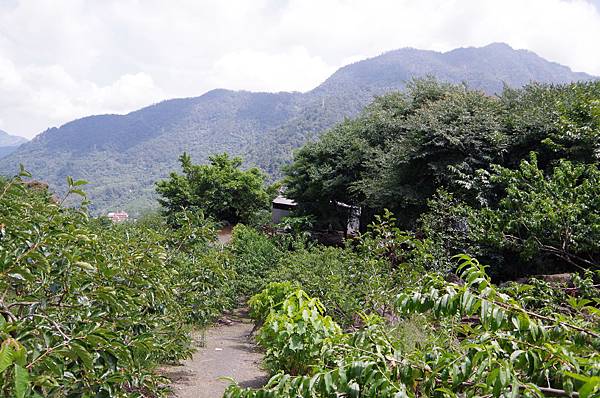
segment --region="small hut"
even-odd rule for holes
[[[280,223],[282,218],[288,216],[297,206],[296,202],[281,195],[278,195],[272,202],[272,221],[274,225]]]

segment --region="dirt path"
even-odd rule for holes
[[[221,397],[229,382],[220,380],[219,377],[232,377],[243,387],[259,387],[265,384],[268,379],[267,374],[259,368],[263,355],[258,351],[252,338],[248,337],[254,325],[245,317],[237,315],[227,318],[232,324],[222,324],[209,328],[204,335],[197,333],[193,335],[194,341],[203,346],[194,354],[192,359],[184,361],[181,366],[175,366],[165,369],[164,374],[172,380],[173,396],[179,398],[216,398]]]
[[[231,225],[227,225],[220,230],[218,232],[218,241],[222,244],[224,245],[228,244],[231,240],[232,234],[232,229],[233,229]]]

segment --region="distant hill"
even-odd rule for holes
[[[1,158],[15,151],[19,146],[28,141],[23,137],[8,134],[8,133],[0,129],[0,158]]]
[[[468,84],[470,88],[480,89],[489,94],[499,93],[505,84],[512,87],[520,87],[530,82],[562,83],[595,78],[584,73],[574,73],[567,67],[546,60],[529,51],[513,49],[506,44],[496,43],[480,48],[460,48],[444,53],[407,48],[388,52],[341,68],[315,89],[305,93],[256,93],[244,91],[212,90],[199,97],[169,100],[123,115],[108,115],[90,116],[70,122],[58,128],[50,128],[0,160],[0,174],[14,174],[21,162],[37,178],[45,180],[59,191],[68,175],[92,182],[86,189],[97,212],[121,209],[135,212],[154,204],[153,194],[155,181],[167,176],[168,172],[177,168],[177,158],[184,151],[190,152],[194,162],[204,162],[210,154],[224,151],[243,156],[248,163],[260,166],[274,178],[279,176],[281,166],[290,160],[293,149],[345,118],[355,116],[377,95],[403,88],[411,78],[432,75],[443,81]]]

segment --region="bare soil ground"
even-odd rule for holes
[[[232,235],[232,228],[234,228],[230,225],[228,225],[219,230],[218,235],[218,241],[223,245],[225,245],[229,243],[231,239]]]
[[[223,377],[232,377],[240,386],[257,388],[263,386],[268,380],[268,374],[260,368],[262,356],[250,334],[253,328],[251,321],[242,313],[238,313],[226,318],[217,325],[210,328],[204,333],[199,332],[194,334],[194,340],[200,347],[191,359],[182,362],[181,366],[172,366],[165,368],[163,373],[172,380],[173,397],[182,398],[214,398],[221,397],[225,389],[231,382],[219,379]]]

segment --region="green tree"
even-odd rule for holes
[[[384,146],[376,148],[367,162],[367,170],[355,186],[364,196],[370,207],[377,209],[388,208],[394,212],[404,227],[413,228],[418,217],[426,208],[426,203],[438,189],[444,187],[467,197],[473,196],[469,186],[479,168],[488,169],[492,163],[499,162],[504,151],[505,138],[500,121],[501,111],[499,101],[480,92],[468,90],[461,86],[453,86],[442,95],[421,103],[421,87],[417,86],[409,95],[413,107],[410,112],[394,115],[394,123],[401,126],[401,133],[392,133],[399,128],[394,128]]]
[[[526,158],[531,151],[538,152],[538,165],[546,171],[557,159],[564,158],[574,161],[590,163],[600,160],[600,92],[600,82],[594,82],[581,82],[558,86],[538,84],[531,84],[520,90],[506,89],[500,99],[505,110],[503,124],[508,137],[508,147],[504,161],[504,166],[517,167],[522,159]]]
[[[470,218],[471,232],[473,239],[489,247],[487,251],[516,253],[527,265],[530,272],[544,272],[570,269],[576,271],[581,267],[592,267],[600,261],[600,187],[600,172],[597,165],[578,165],[566,160],[561,160],[548,177],[539,167],[536,156],[533,152],[528,161],[522,161],[520,167],[515,170],[497,167],[492,180],[505,187],[506,195],[495,208],[487,207],[473,213]]]
[[[157,191],[160,195],[159,202],[163,207],[167,215],[171,216],[185,209],[200,210],[207,216],[219,221],[227,221],[234,224],[239,222],[246,223],[251,222],[254,216],[261,210],[268,209],[272,192],[265,187],[265,175],[257,168],[251,168],[247,170],[241,170],[242,159],[238,157],[231,158],[226,153],[210,156],[208,165],[193,165],[190,156],[185,152],[180,158],[183,174],[171,173],[169,179],[157,182]]]
[[[302,209],[323,219],[338,219],[343,226],[345,214],[333,206],[337,201],[362,207],[362,225],[366,225],[386,207],[399,216],[400,223],[406,227],[412,227],[418,215],[426,209],[426,201],[441,187],[447,186],[472,196],[468,184],[478,168],[488,168],[491,163],[500,161],[506,141],[502,129],[502,109],[500,101],[476,91],[467,90],[464,86],[444,84],[430,78],[411,82],[406,93],[393,93],[377,98],[358,119],[343,122],[322,136],[319,141],[308,144],[296,153],[293,164],[287,169],[287,183],[289,195],[297,201]]]

